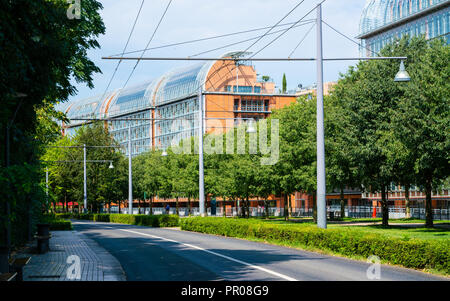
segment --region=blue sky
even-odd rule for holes
[[[273,25],[295,6],[300,0],[173,0],[165,18],[149,47],[155,46]],[[95,88],[91,90],[82,84],[76,84],[79,93],[70,99],[83,98],[103,93],[118,61],[102,60],[100,57],[121,53],[125,45],[142,0],[100,0],[104,7],[101,14],[106,26],[106,33],[99,38],[101,49],[92,50],[87,54],[104,73],[94,75]],[[323,20],[348,36],[354,37],[358,35],[359,19],[366,0],[327,0],[323,5]],[[298,84],[308,85],[316,83],[316,70],[314,62],[258,62],[254,64],[259,74],[272,76],[277,85],[281,85],[282,75],[286,73],[289,89],[295,89]],[[143,49],[148,42],[169,0],[146,0],[135,30],[128,47],[128,51]],[[185,57],[204,51],[249,38],[265,31],[237,36],[147,52],[145,56]],[[358,46],[323,25],[324,57],[359,57]],[[257,56],[259,57],[287,57],[311,27],[307,25],[298,28],[294,28]],[[190,62],[160,62],[149,61],[140,63],[128,85],[132,86],[157,77],[178,66],[193,64]],[[345,73],[348,67],[357,63],[353,62],[327,62],[324,66],[324,81],[338,80],[339,73]],[[316,52],[315,28],[303,42],[292,57],[314,57]],[[135,63],[130,61],[122,63],[109,90],[122,88]],[[318,0],[305,0],[283,23],[297,21],[319,2]],[[203,55],[203,57],[217,57],[228,51],[245,50],[252,42],[246,43]],[[276,35],[263,39],[250,50],[256,52],[273,39]],[[315,11],[305,18],[315,19]]]

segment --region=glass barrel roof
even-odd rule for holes
[[[100,118],[100,108],[103,101],[102,95],[98,95],[93,97],[92,97],[74,102],[70,103],[67,109],[67,116],[69,119],[80,118]],[[75,121],[70,123],[73,125],[76,124],[83,123],[83,121]]]
[[[209,71],[216,61],[208,61],[186,67],[178,68],[168,72],[156,80],[148,81],[140,85],[108,92],[104,95],[98,95],[90,98],[79,100],[74,100],[56,105],[58,111],[66,112],[69,119],[74,118],[106,118],[131,113],[168,103],[197,94],[199,88],[205,89],[205,84]],[[71,125],[77,125],[80,123],[76,121],[71,123]]]
[[[363,10],[361,18],[359,31],[360,35],[368,33],[376,29],[409,16],[433,6],[450,0],[367,0],[366,4]]]
[[[115,116],[123,114],[129,112],[133,112],[149,108],[153,105],[151,101],[156,82],[157,81],[149,81],[140,85],[124,89],[118,91],[117,96],[112,100],[107,113],[108,116]]]
[[[182,68],[178,68],[164,75],[155,96],[155,105],[161,105],[187,96],[196,94],[201,86],[203,90],[206,79],[211,66],[216,62],[201,63],[191,66]]]

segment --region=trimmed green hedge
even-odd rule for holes
[[[269,242],[308,247],[329,251],[346,256],[360,256],[367,258],[372,255],[378,256],[382,261],[410,268],[423,269],[433,269],[450,274],[450,241],[426,241],[418,239],[405,240],[356,230],[336,229],[323,230],[313,226],[297,226],[270,224],[250,220],[215,218],[187,218],[180,221],[182,230],[193,231],[230,237],[262,239]]]
[[[50,230],[53,231],[64,231],[71,230],[73,229],[71,221],[60,218],[54,215],[45,215],[41,220],[42,223],[46,223],[50,225]]]
[[[179,217],[176,215],[136,215],[114,214],[109,214],[109,221],[113,223],[117,223],[135,225],[143,226],[160,227],[175,227],[179,225]]]
[[[75,219],[84,220],[90,220],[98,222],[107,222],[124,224],[144,226],[157,227],[175,227],[179,225],[179,217],[176,215],[139,215],[117,214],[72,214],[71,218]]]

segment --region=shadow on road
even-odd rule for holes
[[[258,266],[285,263],[301,260],[321,260],[326,258],[318,254],[313,253],[306,255],[292,253],[288,254],[275,250],[251,249],[238,249],[242,243],[244,245],[253,243],[239,240],[188,232],[166,230],[129,225],[124,225],[100,223],[74,223],[75,229],[82,232],[106,249],[119,260],[125,271],[128,280],[135,281],[180,281],[261,280],[285,280],[270,274],[250,268],[244,264],[210,253],[215,253]],[[118,228],[149,234],[179,241],[175,242],[156,238],[142,236],[138,234],[119,231]],[[217,242],[223,243],[224,238],[230,241],[230,247],[218,248],[209,248],[204,245],[217,246]],[[181,244],[186,243],[196,246],[202,246],[207,252]]]

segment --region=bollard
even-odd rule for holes
[[[38,252],[39,254],[43,254],[49,251],[49,244],[50,234],[49,230],[50,226],[49,224],[37,224],[38,231],[37,238],[37,246]]]

